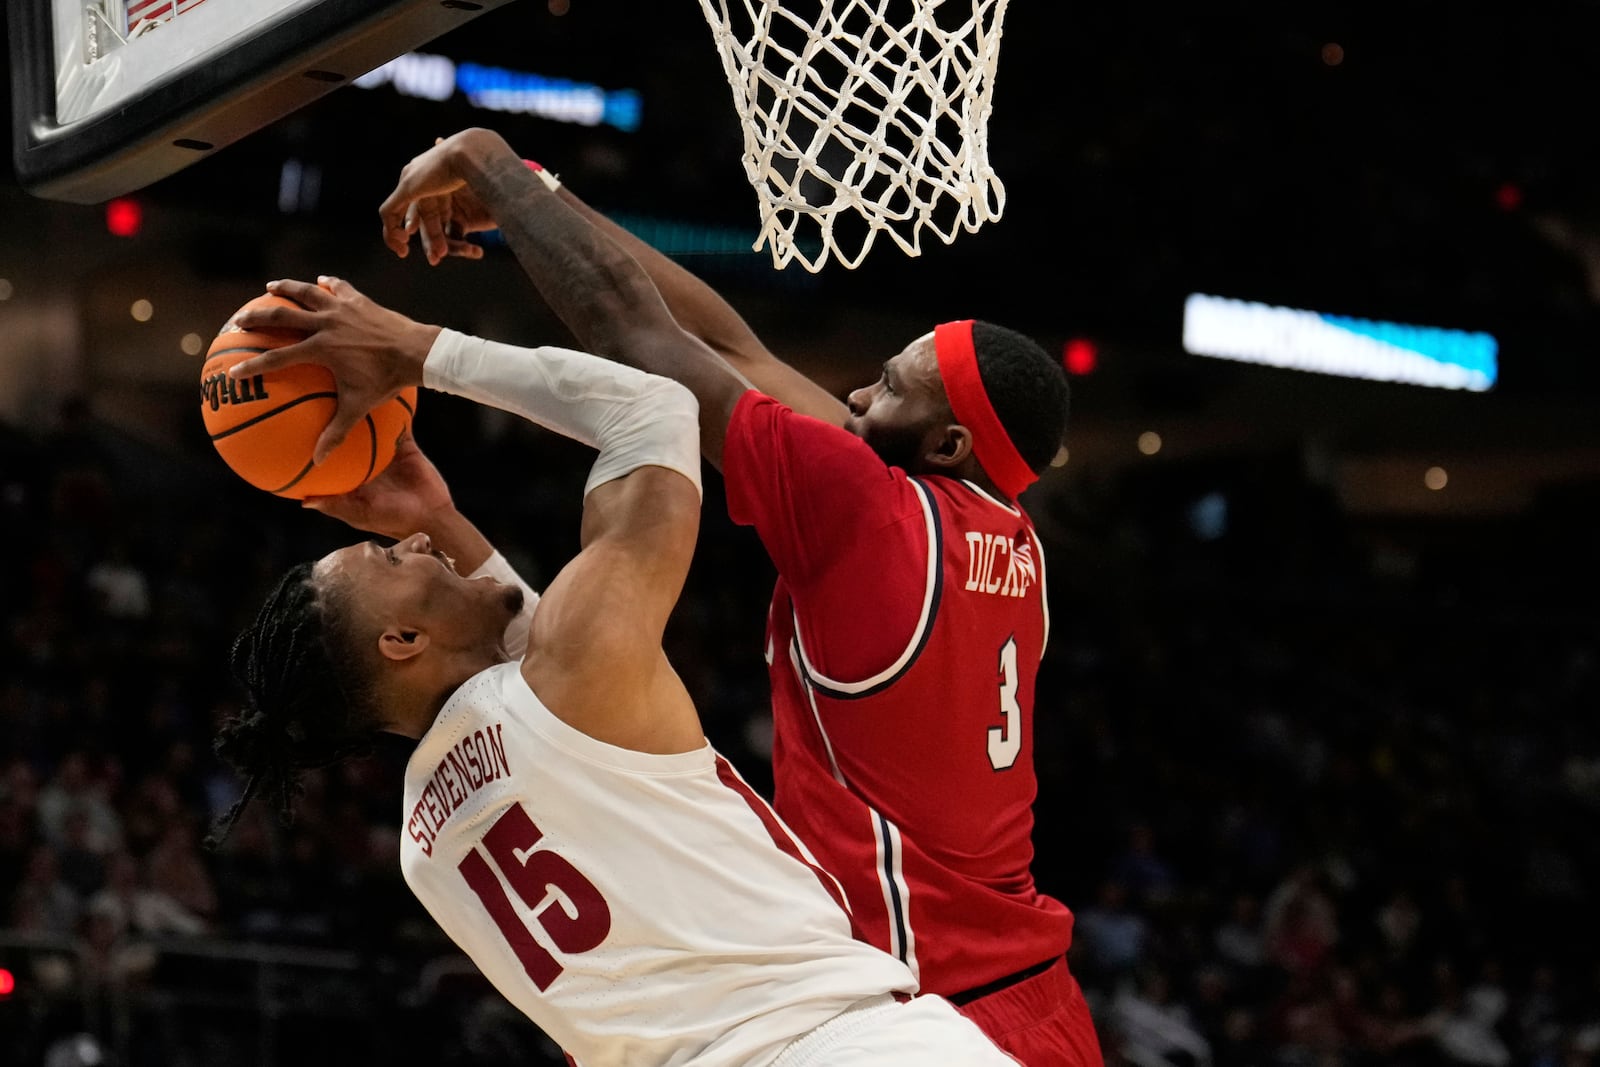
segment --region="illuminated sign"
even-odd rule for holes
[[[388,84],[403,95],[443,102],[460,91],[472,106],[502,113],[529,114],[557,121],[589,126],[605,124],[630,133],[638,128],[642,110],[640,94],[633,89],[609,90],[586,83],[470,63],[458,63],[444,56],[417,52],[400,56],[350,83],[366,90]]]
[[[1334,315],[1192,293],[1185,302],[1183,344],[1186,351],[1196,355],[1348,377],[1481,392],[1490,389],[1497,379],[1497,341],[1487,333],[1408,325]]]

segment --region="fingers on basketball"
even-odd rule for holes
[[[362,419],[366,413],[348,402],[346,393],[341,393],[335,413],[322,432],[313,449],[312,458],[314,464],[320,465],[343,443],[353,429]]]
[[[352,413],[341,408],[342,395],[330,370],[315,364],[315,355],[300,348],[299,334],[288,330],[241,330],[230,324],[214,339],[201,370],[201,413],[207,432],[224,462],[251,485],[283,497],[336,496],[349,492],[379,474],[394,457],[400,438],[407,432],[416,406],[416,389],[412,386],[368,411]],[[337,279],[325,278],[319,300],[329,302],[356,290]],[[236,322],[247,310],[288,304],[286,297],[275,293],[255,298],[233,318]]]
[[[305,351],[302,344],[296,343],[272,349],[233,364],[227,371],[229,377],[236,381],[255,376],[270,373],[293,365],[314,362]]]
[[[267,283],[267,290],[274,295],[289,299],[309,310],[320,310],[328,305],[328,296],[331,291],[325,283],[330,279],[322,275],[315,284],[293,279],[285,279],[275,280]]]
[[[260,330],[305,333],[313,332],[318,324],[316,315],[304,308],[279,305],[263,307],[254,307],[240,312],[233,322],[234,328],[244,331],[256,331]]]

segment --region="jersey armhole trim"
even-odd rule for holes
[[[1050,631],[1050,614],[1049,610],[1045,555],[1041,541],[1031,523],[1027,523],[1026,530],[1038,558],[1039,586],[1040,601],[1043,619],[1043,628],[1040,647],[1040,659],[1043,660],[1048,643]]]
[[[845,682],[829,678],[818,671],[807,655],[800,633],[801,629],[797,608],[794,612],[794,643],[799,656],[801,670],[808,684],[822,694],[834,699],[860,699],[875,695],[894,683],[910,669],[929,640],[942,595],[943,573],[942,547],[943,543],[942,528],[937,507],[932,500],[930,490],[915,478],[908,478],[917,492],[927,528],[928,544],[927,570],[921,615],[910,641],[897,659],[881,672],[861,681]]]

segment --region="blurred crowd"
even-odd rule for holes
[[[1249,457],[1198,468],[1158,464],[1133,473],[1058,472],[1029,498],[1049,551],[1053,633],[1037,699],[1037,879],[1078,913],[1072,964],[1092,999],[1109,1064],[1302,1067],[1378,1064],[1579,1067],[1600,1063],[1600,935],[1589,911],[1600,872],[1600,666],[1584,499],[1548,499],[1518,520],[1413,524],[1350,519],[1291,457]],[[249,490],[221,468],[202,438],[177,451],[141,445],[71,403],[47,437],[0,427],[0,961],[16,985],[0,998],[0,1062],[89,1062],[74,1041],[98,1041],[102,1063],[333,1062],[351,1052],[459,1064],[559,1062],[554,1051],[474,974],[410,897],[397,871],[401,744],[309,776],[292,825],[255,805],[216,853],[200,847],[212,819],[235,799],[240,784],[209,752],[213,725],[235,707],[226,650],[282,568],[351,539],[336,523]],[[669,635],[669,650],[701,708],[711,738],[760,787],[770,783],[761,628],[771,572],[753,536],[728,524],[712,482],[698,560]],[[424,416],[420,436],[467,512],[537,585],[576,549],[584,451],[500,416],[439,399]],[[343,967],[282,981],[291,968],[228,961],[228,945],[329,950]],[[251,1012],[273,1003],[272,1031]]]

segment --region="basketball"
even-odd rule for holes
[[[200,376],[200,411],[211,442],[225,463],[251,485],[276,495],[296,499],[344,494],[368,482],[391,462],[402,434],[410,427],[418,392],[411,387],[368,414],[321,465],[312,465],[313,447],[335,410],[337,395],[332,373],[319,365],[301,364],[235,381],[227,377],[230,366],[265,351],[294,343],[303,335],[290,331],[242,331],[232,328],[233,319],[247,310],[276,306],[294,306],[292,300],[264,294],[243,305],[210,345]]]

